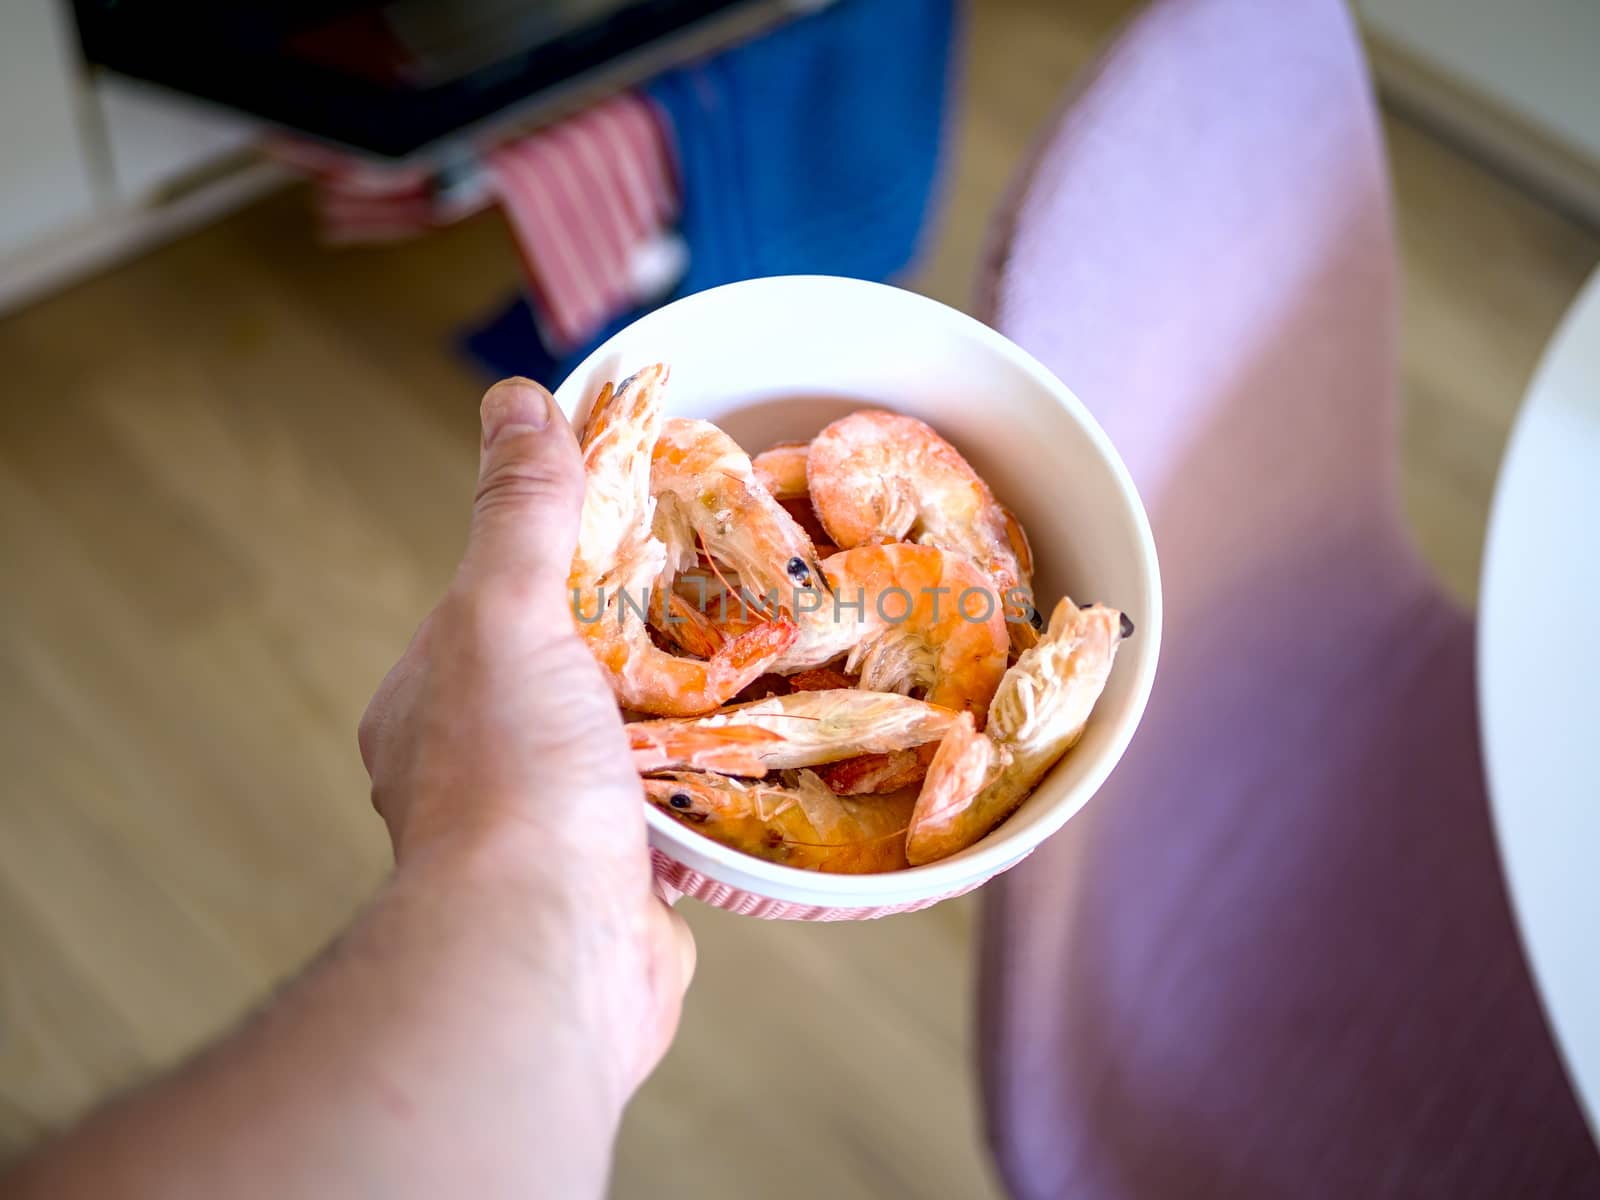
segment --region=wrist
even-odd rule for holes
[[[616,1128],[634,1085],[632,1037],[641,1021],[636,1011],[641,964],[639,920],[648,891],[647,875],[627,887],[551,869],[550,854],[559,852],[524,826],[476,831],[458,829],[399,859],[390,890],[432,909],[450,943],[454,984],[481,1000],[497,1019],[503,1016],[540,1043],[547,1067],[563,1088],[576,1089],[593,1119]]]

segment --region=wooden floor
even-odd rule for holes
[[[372,688],[439,592],[460,550],[475,467],[477,381],[449,352],[449,334],[516,284],[516,260],[497,221],[481,219],[410,247],[334,254],[315,249],[301,193],[289,193],[0,323],[0,996],[0,1154],[213,1035],[326,940],[383,875],[387,852],[355,750],[354,725]],[[691,906],[702,962],[679,1044],[630,1112],[614,1189],[618,1197],[981,1197],[996,1194],[980,1147],[970,1066],[972,902],[878,925],[806,928],[756,923]],[[1457,592],[1470,599],[1497,457],[1530,370],[1561,311],[1600,255],[1600,239],[1533,202],[1409,124],[1389,123],[1408,277],[1405,452],[1408,502],[1424,548]],[[987,0],[976,6],[968,106],[944,229],[921,286],[953,304],[965,301],[986,215],[1057,93],[1127,8],[1119,1]]]

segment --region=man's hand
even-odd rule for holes
[[[670,1040],[695,956],[687,925],[652,894],[640,788],[611,691],[574,628],[567,581],[585,488],[575,436],[545,390],[525,380],[509,380],[492,387],[483,400],[480,476],[467,551],[450,591],[379,688],[360,726],[360,746],[373,783],[373,801],[389,826],[399,868],[430,855],[490,855],[547,893],[553,923],[567,941],[551,970],[583,970],[570,983],[599,991],[594,998],[617,1023],[596,1056],[620,1052],[619,1083],[629,1092],[650,1072]]]

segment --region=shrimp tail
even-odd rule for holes
[[[661,592],[661,604],[652,604],[650,612],[651,624],[671,642],[686,653],[699,658],[712,659],[723,649],[729,639],[713,620],[683,596],[670,592]]]
[[[642,428],[653,425],[658,413],[659,391],[670,379],[670,369],[667,364],[661,363],[640,370],[614,386],[609,381],[604,384],[592,406],[580,437],[580,448],[586,455],[602,441],[628,428]]]
[[[754,626],[725,641],[717,650],[711,661],[720,669],[737,675],[743,679],[734,693],[751,683],[792,646],[799,634],[799,628],[792,619],[781,617]]]
[[[616,390],[611,382],[606,381],[591,406],[590,412],[579,435],[580,449],[586,451],[600,438],[617,418],[615,402],[616,398]]]
[[[764,675],[792,644],[798,636],[798,627],[788,618],[779,618],[753,626],[730,638],[707,623],[711,634],[722,640],[705,664],[704,677],[707,690],[694,706],[682,705],[679,711],[681,715],[691,715],[691,707],[709,712],[732,699]]]

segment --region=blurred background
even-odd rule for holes
[[[990,214],[1071,80],[1138,5],[1117,0],[775,0],[582,0],[202,5],[144,0],[11,0],[0,12],[0,805],[0,1157],[223,1029],[322,946],[384,875],[388,843],[368,804],[353,731],[370,692],[443,588],[461,548],[477,459],[476,402],[488,379],[515,371],[557,383],[568,364],[619,323],[673,295],[748,275],[814,270],[894,280],[961,308],[970,302]],[[1423,550],[1459,597],[1473,599],[1488,504],[1505,438],[1541,349],[1600,254],[1600,12],[1584,0],[1366,0],[1356,6],[1383,94],[1405,272],[1403,457],[1408,511]],[[822,927],[759,923],[686,904],[702,953],[681,1037],[628,1116],[614,1186],[616,1196],[960,1196],[996,1195],[981,1141],[970,1053],[974,898],[881,923]]]

